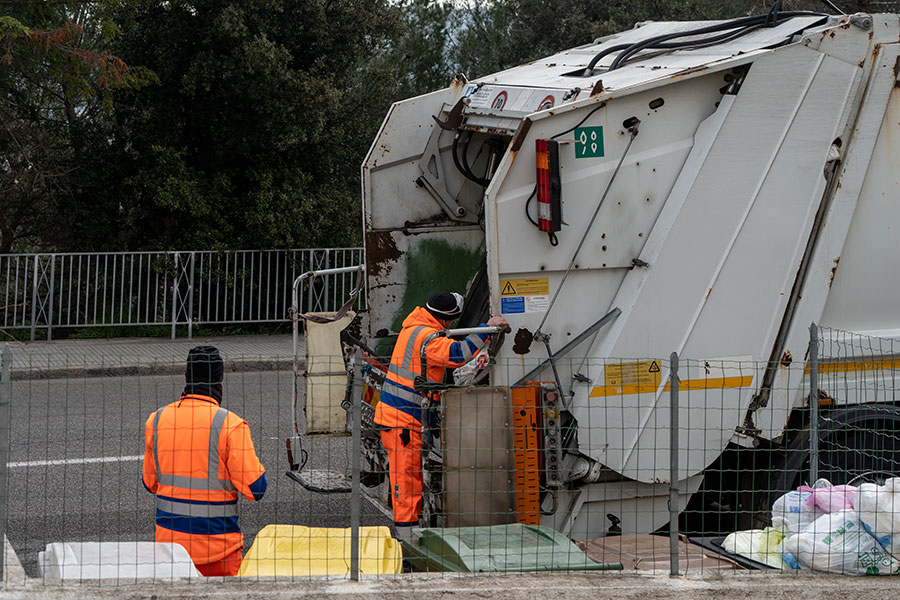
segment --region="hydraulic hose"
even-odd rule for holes
[[[768,14],[756,16],[745,17],[690,30],[655,36],[644,41],[630,44],[620,44],[606,48],[593,57],[585,70],[585,75],[589,76],[600,60],[612,53],[622,51],[628,51],[639,46],[639,49],[628,53],[629,57],[638,51],[649,48],[657,49],[670,49],[702,45],[719,41],[718,36],[703,39],[677,43],[669,43],[668,40],[684,37],[728,30],[720,39],[726,39],[736,33],[730,30],[748,28],[764,24],[772,17]],[[828,16],[821,13],[802,11],[777,12],[777,22],[799,16]],[[619,62],[609,69],[618,68],[624,60],[620,61]]]

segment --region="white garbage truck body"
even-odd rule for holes
[[[619,516],[623,531],[653,531],[667,522],[670,481],[669,353],[693,359],[677,373],[685,389],[715,387],[705,405],[695,396],[679,410],[678,489],[684,501],[699,488],[705,472],[729,445],[748,447],[781,440],[793,411],[807,402],[795,368],[806,361],[810,322],[888,337],[900,333],[900,90],[900,20],[897,15],[834,16],[786,13],[767,25],[717,22],[650,22],[577,48],[469,82],[458,76],[449,88],[397,103],[390,109],[362,168],[368,302],[367,335],[389,340],[411,308],[435,289],[468,288],[467,326],[491,314],[504,314],[515,331],[539,335],[526,351],[507,340],[491,372],[491,385],[510,386],[529,380],[557,383],[577,435],[565,442],[551,499],[543,498],[543,523],[583,539],[605,533],[610,512]],[[546,358],[565,347],[552,366]]]

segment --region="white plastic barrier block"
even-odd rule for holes
[[[38,561],[43,577],[51,579],[72,580],[123,579],[147,579],[198,578],[203,576],[197,570],[185,548],[179,544],[130,541],[105,542],[61,542],[49,543],[44,551],[39,552]]]

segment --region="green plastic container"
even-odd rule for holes
[[[622,563],[597,563],[592,560],[565,536],[551,528],[531,525],[513,524],[478,527],[444,528],[413,528],[413,541],[402,545],[404,558],[417,571],[481,572],[566,571],[597,570],[622,570]]]

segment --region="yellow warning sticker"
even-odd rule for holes
[[[659,386],[661,380],[660,365],[658,360],[627,363],[611,364],[607,364],[604,371],[605,375],[605,386],[630,386],[634,385],[643,386],[650,386],[654,389]]]
[[[500,279],[500,296],[522,296],[545,295],[549,295],[549,278],[528,278],[524,279]]]

